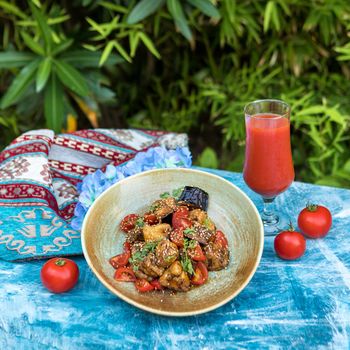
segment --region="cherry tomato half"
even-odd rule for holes
[[[169,237],[171,241],[177,245],[177,247],[181,248],[184,247],[184,240],[183,229],[179,228],[175,229],[176,230],[171,231]]]
[[[228,242],[226,237],[222,231],[218,230],[217,229],[215,239],[215,243],[222,247],[223,248],[227,248],[228,246]]]
[[[280,258],[287,260],[294,260],[301,257],[305,253],[306,247],[306,241],[304,237],[301,233],[291,230],[287,231],[282,231],[275,237],[274,242],[274,247],[277,254]]]
[[[116,269],[127,265],[131,255],[130,251],[120,254],[119,254],[109,259],[110,264]]]
[[[200,245],[198,244],[193,248],[188,249],[188,254],[192,260],[197,261],[205,261],[206,259],[206,257]]]
[[[194,275],[193,275],[191,280],[192,284],[197,285],[201,285],[205,283],[207,281],[208,277],[208,271],[206,265],[202,262],[198,262],[195,268],[195,270]]]
[[[134,282],[136,279],[135,275],[131,267],[119,267],[116,271],[114,277],[114,279],[118,281],[129,282]]]
[[[330,229],[332,225],[332,216],[329,210],[325,206],[311,204],[306,206],[300,213],[298,217],[298,225],[302,233],[311,238],[320,238],[326,236]]]
[[[156,280],[153,280],[149,283],[153,286],[154,290],[163,290],[163,286],[160,283],[158,279],[154,279]]]
[[[145,279],[137,279],[135,283],[135,286],[138,291],[142,293],[144,292],[148,292],[153,290],[154,288],[154,286],[149,282]]]
[[[52,292],[57,293],[62,293],[67,291],[73,288],[77,282],[79,277],[79,269],[76,263],[70,259],[62,258],[54,258],[47,261],[43,266],[41,270],[41,280],[43,284],[46,288]]]
[[[120,225],[121,230],[125,231],[123,232],[128,232],[134,228],[136,224],[136,222],[139,217],[137,214],[128,214],[130,215],[125,216],[121,222]]]
[[[172,220],[172,225],[174,229],[180,228],[184,229],[188,228],[192,226],[192,222],[188,218],[180,217],[176,216],[176,212],[175,214],[174,212]]]
[[[185,206],[180,206],[175,209],[176,214],[177,212],[178,214],[176,215],[180,216],[187,218],[189,214],[189,208]],[[181,215],[180,214],[181,212]]]

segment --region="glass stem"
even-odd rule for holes
[[[274,197],[272,198],[263,198],[264,205],[263,209],[263,213],[262,217],[264,225],[267,226],[273,226],[277,224],[279,220],[278,216],[274,213],[272,208],[273,206],[273,202],[275,198]]]

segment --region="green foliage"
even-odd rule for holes
[[[79,127],[97,126],[118,127],[127,126],[157,128],[189,133],[196,164],[209,167],[220,167],[241,172],[244,159],[245,139],[243,108],[246,103],[258,98],[282,98],[292,106],[292,143],[297,179],[329,185],[350,187],[350,43],[348,37],[350,26],[350,4],[348,0],[329,1],[325,0],[271,0],[263,2],[256,0],[121,0],[107,1],[75,0],[71,2],[28,1],[28,5],[16,0],[0,1],[0,14],[4,21],[0,48],[0,89],[2,93],[0,118],[2,147],[23,130],[45,125],[58,131],[64,126],[68,113],[79,117]]]

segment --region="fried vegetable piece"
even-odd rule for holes
[[[184,232],[184,236],[197,241],[202,244],[205,245],[214,240],[215,236],[215,231],[212,231],[207,228],[199,223],[195,221],[194,221],[192,226],[190,229],[186,229],[182,232]]]
[[[162,224],[152,225],[153,226],[148,225],[144,225],[143,230],[143,236],[145,241],[147,242],[160,240],[167,237],[171,230],[171,226],[169,224],[161,223]]]
[[[174,243],[167,239],[164,239],[158,244],[156,248],[155,253],[157,260],[157,265],[161,267],[165,268],[169,267],[172,263],[178,259],[179,253],[178,249],[175,243]]]
[[[211,242],[206,246],[204,247],[204,251],[207,258],[207,263],[209,272],[210,271],[215,271],[223,269],[229,264],[229,251],[227,247],[223,247],[223,246],[215,242]]]
[[[152,277],[157,277],[161,276],[164,272],[164,268],[157,265],[157,259],[154,253],[149,253],[139,266],[139,270],[147,275],[147,276]]]
[[[171,197],[155,201],[151,206],[151,211],[152,209],[153,214],[160,218],[163,218],[172,213],[173,213],[176,207],[176,202],[175,198]]]
[[[173,290],[180,291],[188,291],[190,288],[191,283],[187,273],[183,270],[181,263],[177,260],[164,272],[164,274],[160,277],[159,281],[162,286]]]
[[[213,222],[208,216],[208,214],[204,211],[200,209],[194,209],[189,212],[189,219],[197,222],[204,226],[211,231],[215,231],[216,228],[214,223]]]

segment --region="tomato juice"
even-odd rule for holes
[[[290,136],[290,123],[288,118],[274,114],[263,113],[250,116],[246,116],[246,150],[243,176],[246,183],[252,190],[266,198],[272,198],[284,191],[289,187],[294,179],[294,170],[291,151]]]

